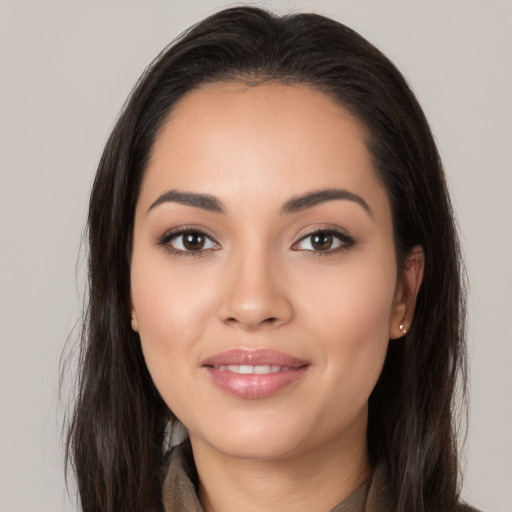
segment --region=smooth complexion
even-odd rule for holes
[[[156,139],[136,207],[131,273],[132,327],[139,333],[147,366],[164,401],[188,429],[200,480],[200,498],[206,511],[328,511],[357,488],[370,474],[366,449],[367,401],[382,369],[389,339],[401,337],[399,325],[409,326],[422,273],[421,248],[415,248],[402,276],[398,277],[389,198],[372,164],[359,123],[329,97],[304,85],[292,86],[270,83],[252,87],[235,84],[212,85],[190,92],[173,110]],[[300,371],[281,363],[296,360]],[[291,379],[284,374],[297,371]]]

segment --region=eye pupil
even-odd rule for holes
[[[194,251],[201,250],[205,243],[205,238],[202,234],[195,232],[191,232],[183,235],[183,246],[188,250]]]
[[[330,249],[332,245],[333,241],[333,235],[328,233],[317,233],[312,236],[311,244],[316,250],[323,251]]]

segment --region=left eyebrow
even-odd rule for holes
[[[334,189],[330,188],[309,193],[300,196],[294,197],[285,203],[281,210],[281,214],[289,214],[299,212],[325,202],[336,200],[346,200],[354,202],[362,206],[367,213],[373,218],[373,213],[367,202],[360,196],[344,189]]]

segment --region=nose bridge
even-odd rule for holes
[[[293,316],[292,304],[285,285],[279,259],[267,245],[261,242],[257,243],[252,242],[249,246],[239,247],[233,250],[226,262],[226,285],[220,310],[221,321],[249,330],[266,327],[281,325],[290,321]]]

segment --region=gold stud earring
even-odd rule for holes
[[[402,322],[399,326],[399,330],[401,331],[402,335],[405,335],[407,333],[407,329],[405,328],[403,323]]]

